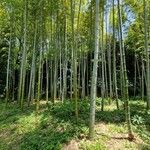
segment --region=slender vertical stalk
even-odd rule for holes
[[[37,31],[37,22],[36,20],[35,27],[34,40],[33,49],[32,58],[32,62],[30,74],[30,79],[29,83],[30,81],[29,85],[28,98],[28,107],[30,104],[31,96],[33,93],[32,94],[33,90],[32,91],[33,80],[34,78],[33,77],[35,73],[34,70],[35,72],[35,57],[36,45]]]
[[[137,57],[136,59],[137,55],[136,57],[136,51],[135,53],[134,66],[134,70],[135,68],[134,73],[134,99],[136,96],[136,89],[137,75],[137,66],[136,68],[137,64],[136,66]]]
[[[141,92],[141,97],[143,101],[144,99],[144,88],[145,90],[144,85],[144,66],[143,55],[143,53],[141,57],[142,61],[141,59],[142,63],[142,69],[141,82],[141,89],[142,87]]]
[[[96,4],[96,11],[95,26],[95,44],[94,59],[93,70],[92,75],[91,90],[90,106],[90,117],[89,132],[89,137],[92,138],[94,137],[94,132],[95,116],[95,107],[96,95],[97,91],[96,93],[97,85],[97,73],[98,63],[98,59],[99,43],[99,0],[95,0]]]
[[[40,50],[39,48],[40,52],[39,61],[38,76],[38,80],[37,91],[37,95],[36,110],[37,114],[40,106],[40,102],[42,87],[42,82],[41,84],[42,78],[42,65],[43,67],[42,59],[43,55],[42,57],[43,53],[43,0],[41,1],[42,5],[40,12]]]
[[[49,95],[49,62],[47,57],[46,59],[46,102],[48,105]]]
[[[147,109],[150,109],[150,61],[149,52],[150,54],[148,47],[148,20],[147,22],[148,18],[147,14],[148,10],[147,12],[148,7],[147,9],[148,5],[147,7],[148,3],[144,0],[143,0],[144,10],[144,46],[146,54],[146,62],[147,76]]]
[[[42,38],[41,36],[40,47],[40,55],[39,62],[38,75],[38,89],[37,87],[38,91],[37,96],[36,111],[38,112],[40,103],[41,91],[41,76],[42,62],[42,49],[43,51],[42,44]]]
[[[22,58],[21,63],[20,78],[19,85],[18,96],[18,100],[20,103],[21,109],[23,109],[24,97],[25,82],[26,72],[26,59],[27,55],[26,57],[27,49],[27,45],[26,47],[27,41],[27,10],[28,0],[25,0],[24,3],[24,28],[23,43],[23,47]]]
[[[64,47],[63,60],[64,58],[63,63],[63,80],[62,95],[62,102],[64,102],[64,100],[66,97],[66,92],[67,88],[66,87],[67,85],[66,80],[67,82],[66,76],[67,78],[67,55],[66,57],[67,53],[67,33],[66,35],[67,29],[67,18],[65,13],[64,26]]]
[[[11,47],[11,42],[12,36],[11,38],[11,34],[10,32],[10,37],[8,38],[10,38],[8,42],[9,44],[8,56],[7,63],[7,70],[6,83],[6,101],[5,99],[6,106],[6,108],[9,100],[9,83],[10,69],[10,61]]]
[[[77,95],[77,53],[75,47],[75,43],[74,39],[75,41],[74,34],[74,16],[75,6],[75,2],[72,0],[71,1],[71,23],[72,37],[72,49],[73,55],[72,60],[73,64],[72,68],[73,66],[73,89],[75,104],[75,112],[76,118],[78,121],[78,110]]]
[[[117,86],[117,82],[116,67],[116,50],[115,35],[115,0],[113,0],[113,76],[114,90],[116,101],[116,105],[118,110],[119,109],[118,94]]]
[[[125,104],[126,114],[126,118],[128,130],[128,136],[129,140],[133,140],[134,139],[134,135],[133,135],[131,123],[130,112],[129,102],[128,93],[128,83],[127,74],[126,65],[125,52],[123,39],[122,28],[122,20],[121,13],[120,4],[120,0],[117,0],[118,4],[118,10],[119,24],[120,40],[120,44],[122,56],[122,61],[123,61],[122,63],[123,67],[122,65],[123,73],[124,85],[123,89]]]
[[[85,96],[85,82],[86,68],[86,57],[84,52],[82,60],[82,68],[81,66],[82,72],[82,91],[81,96],[84,100]]]
[[[102,89],[101,87],[102,99],[101,109],[103,112],[104,108],[104,100],[106,92],[106,86],[105,73],[106,73],[105,69],[106,71],[105,67],[106,69],[105,62],[105,58],[104,43],[104,11],[103,13],[104,9],[104,6],[101,13],[102,21],[102,30],[101,35],[102,33],[101,42],[101,49],[102,63]]]
[[[106,45],[108,60],[108,64],[109,78],[109,96],[111,100],[113,96],[112,87],[112,73],[111,69],[112,71],[111,66],[112,68],[111,61],[111,38],[109,38],[109,42],[107,37],[109,36],[107,36],[108,32],[107,34],[108,31],[107,30],[108,26],[110,31],[110,27],[109,26],[111,25],[107,24],[108,20],[107,19],[108,15],[107,17],[108,13],[106,16]]]

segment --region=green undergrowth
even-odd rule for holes
[[[127,129],[125,121],[125,112],[121,105],[120,110],[116,110],[115,101],[110,106],[106,99],[103,113],[100,109],[101,98],[97,100],[96,115],[96,124],[95,128],[96,132],[95,137],[93,141],[88,140],[89,109],[89,100],[79,100],[78,109],[79,107],[79,116],[78,123],[76,123],[74,108],[74,104],[70,101],[66,101],[62,104],[61,102],[57,102],[55,105],[51,104],[47,105],[42,100],[40,107],[40,109],[38,114],[35,113],[35,106],[33,105],[29,107],[25,106],[22,112],[16,103],[10,103],[5,111],[4,107],[4,103],[0,102],[0,111],[1,109],[0,118],[0,150],[15,150],[19,149],[24,150],[60,150],[71,141],[74,140],[78,143],[79,149],[90,150],[104,150],[110,149],[110,145],[116,141],[120,143],[121,145],[121,149],[137,149],[140,145],[140,149],[149,149],[150,142],[150,112],[145,111],[145,107],[144,102],[140,101],[130,101],[131,111],[131,116],[133,127],[134,132],[140,141],[138,145],[122,138],[127,133]],[[117,141],[118,139],[124,139],[121,141]]]

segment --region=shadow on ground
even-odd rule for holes
[[[59,103],[55,105],[49,105],[48,109],[45,104],[41,105],[41,110],[38,115],[41,115],[40,119],[37,120],[36,127],[31,131],[24,133],[21,134],[20,137],[16,137],[17,142],[15,141],[10,141],[9,143],[5,143],[5,139],[0,138],[1,139],[3,144],[8,145],[9,148],[16,144],[19,146],[13,148],[15,149],[30,150],[50,150],[54,149],[58,150],[62,148],[63,144],[68,142],[72,140],[73,139],[81,139],[88,136],[89,112],[89,105],[88,101],[81,101],[79,104],[79,116],[78,123],[77,125],[74,110],[74,104],[72,104],[68,101],[63,104]],[[12,107],[9,108],[7,112],[1,114],[0,119],[0,125],[6,124],[4,125],[9,126],[12,122],[17,124],[17,120],[21,118],[23,116],[28,116],[35,112],[34,111],[35,106],[33,106],[29,108],[25,107],[24,111],[22,112],[18,108],[12,109]],[[108,111],[96,111],[96,122],[113,123],[117,125],[122,123],[125,122],[125,114],[124,110],[110,110]],[[139,104],[134,103],[132,104],[131,105],[131,116],[138,115],[142,116],[146,121],[148,116],[150,118],[149,114],[147,114],[143,111],[144,107]],[[146,124],[147,130],[149,130],[150,125],[147,121]],[[142,147],[147,147],[147,145],[143,145]],[[150,135],[146,136],[150,138]],[[143,133],[142,129],[138,129],[142,131]],[[148,134],[147,132],[144,134]]]

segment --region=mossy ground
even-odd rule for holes
[[[5,104],[2,101],[0,104],[0,111],[1,109],[0,118],[0,150],[57,150],[61,149],[65,150],[75,150],[79,149],[88,150],[126,150],[130,149],[134,150],[139,149],[147,150],[150,149],[150,114],[145,110],[145,106],[144,102],[136,100],[130,102],[131,110],[131,116],[133,124],[133,129],[135,137],[135,140],[131,142],[127,139],[127,127],[125,121],[125,113],[121,105],[120,110],[116,110],[115,103],[114,101],[110,106],[105,99],[105,107],[103,113],[100,109],[100,99],[97,100],[96,117],[96,123],[95,128],[96,132],[94,140],[90,141],[88,138],[89,110],[89,103],[86,99],[85,101],[81,100],[79,102],[79,119],[77,125],[73,105],[71,101],[67,101],[63,104],[59,102],[54,105],[50,104],[47,106],[45,102],[41,100],[40,110],[38,114],[35,113],[35,104],[29,107],[25,106],[22,112],[16,103],[9,104],[7,109],[4,109]]]

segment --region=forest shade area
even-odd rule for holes
[[[136,134],[134,134],[134,123],[140,124],[144,122],[137,112],[133,115],[131,103],[142,103],[143,107],[142,112],[148,119],[150,112],[150,20],[150,0],[1,0],[0,3],[0,101],[5,113],[12,105],[22,112],[32,108],[36,115],[40,114],[44,104],[51,111],[58,111],[63,113],[71,107],[72,114],[75,119],[74,124],[80,126],[81,117],[84,110],[88,121],[88,138],[93,139],[95,135],[95,131],[94,126],[96,121],[95,116],[98,111],[102,118],[109,117],[104,112],[111,106],[119,113],[123,110],[123,119],[126,124],[127,137],[130,142],[136,139]],[[150,122],[146,121],[145,125],[150,131]],[[62,108],[58,109],[57,105]]]

